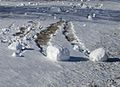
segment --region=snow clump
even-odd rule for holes
[[[108,57],[104,48],[99,48],[97,49],[96,49],[90,53],[89,58],[90,60],[95,62],[98,61],[102,61],[103,62],[107,60],[108,58]]]
[[[49,46],[48,46],[46,51],[47,57],[48,58],[53,61],[65,61],[70,59],[70,53],[68,49],[66,48],[60,48],[62,49],[55,47],[57,46],[51,46],[53,45]]]

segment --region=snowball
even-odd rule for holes
[[[70,53],[68,49],[66,48],[62,48],[62,50],[60,52],[60,56],[58,58],[59,61],[65,61],[70,59]]]
[[[108,57],[106,53],[104,48],[99,48],[95,50],[90,53],[89,58],[91,61],[105,61],[109,58]]]
[[[61,61],[68,60],[70,57],[70,53],[68,49],[66,48],[62,48],[62,50],[54,46],[48,46],[46,51],[47,55],[48,58],[54,61]]]
[[[48,46],[46,51],[47,55],[48,58],[54,61],[56,61],[58,57],[58,56],[60,53],[59,49],[53,46]]]

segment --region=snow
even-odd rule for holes
[[[77,5],[82,2],[69,1],[49,2],[40,1],[40,3],[33,5],[28,5],[28,2],[17,2],[19,1],[13,2],[1,1],[0,4],[1,8],[0,17],[0,32],[5,29],[13,23],[14,23],[14,27],[10,28],[10,32],[4,32],[7,34],[3,35],[1,32],[0,38],[1,42],[0,43],[0,87],[88,87],[95,84],[100,87],[120,87],[120,43],[120,19],[119,15],[120,13],[119,8],[120,10],[120,5],[119,1],[115,0],[115,1],[111,0],[107,1],[92,0],[86,3],[88,7],[92,7],[98,4],[98,7],[90,8],[84,8],[84,9]],[[81,53],[80,51],[74,51],[78,49],[78,45],[71,45],[72,42],[67,41],[65,37],[62,33],[63,27],[56,32],[51,41],[53,49],[48,49],[48,57],[42,54],[34,41],[36,38],[35,34],[41,31],[36,25],[33,29],[32,25],[32,30],[24,25],[28,25],[28,21],[39,22],[41,27],[42,25],[42,30],[46,29],[50,24],[58,22],[61,17],[63,20],[68,21],[70,26],[70,31],[74,30],[74,35],[77,40],[73,41],[74,43],[79,40],[83,43],[85,47],[85,51],[89,49],[91,53],[89,55],[93,57],[85,56],[85,52]],[[12,42],[8,42],[11,38],[13,42],[15,40],[12,35],[16,33],[22,26],[26,28],[26,32],[30,30],[29,35],[24,33],[26,37],[21,39],[23,39],[22,46],[24,42],[30,45],[30,49],[22,50],[18,49],[18,50],[14,50],[8,49],[8,45]],[[54,11],[50,11],[50,7],[56,7],[61,9],[61,11],[56,13],[55,16],[56,18],[53,17]],[[90,21],[86,18],[89,13],[93,17],[94,17],[94,13],[97,15]],[[26,6],[16,6],[22,3]],[[6,40],[5,43],[1,43],[3,39]],[[104,5],[100,8],[99,6],[100,4]],[[26,15],[23,14],[27,11],[28,14]],[[29,38],[33,36],[35,36],[35,38]],[[66,35],[70,34],[67,31]],[[11,46],[13,47],[16,49],[16,46]],[[109,55],[106,55],[108,51]],[[72,6],[69,4],[72,3]],[[53,51],[51,54],[51,50]]]
[[[70,58],[70,52],[68,48],[62,48],[62,50],[60,50],[60,56],[58,58],[59,61],[68,61]]]
[[[62,50],[54,46],[48,46],[46,51],[47,55],[48,58],[53,61],[63,61],[71,59],[70,58],[70,53],[68,49],[66,48],[62,48]]]
[[[19,42],[17,41],[18,42],[14,42],[9,45],[8,48],[12,50],[16,50],[20,48],[21,48],[21,46]]]
[[[53,46],[48,46],[46,52],[48,58],[54,61],[57,61],[60,53],[60,50],[57,48]]]
[[[21,50],[16,50],[19,52],[13,52],[12,57],[16,57],[14,58],[18,57],[22,57],[23,56],[21,52],[19,51]]]
[[[103,61],[101,62],[107,61],[108,57],[104,48],[100,48],[96,49],[90,53],[89,58],[90,60],[95,62],[98,61]]]

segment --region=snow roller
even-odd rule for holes
[[[89,60],[94,62],[101,61],[102,62],[107,61],[108,57],[108,56],[104,48],[100,48],[96,49],[90,52],[89,56]]]
[[[58,48],[55,46],[51,46],[53,45],[49,46],[48,46],[46,51],[47,57],[48,58],[51,60],[56,61],[65,61],[70,59],[70,53],[68,49],[63,47],[64,48]]]

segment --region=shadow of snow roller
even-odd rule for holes
[[[58,48],[55,46],[48,46],[46,51],[47,57],[48,58],[53,61],[66,61],[70,59],[70,53],[68,49],[63,47],[64,48]]]
[[[95,62],[100,62],[98,61],[103,62],[104,62],[108,60],[108,54],[107,56],[106,52],[104,48],[99,48],[94,50],[90,53],[89,58],[89,60]]]

